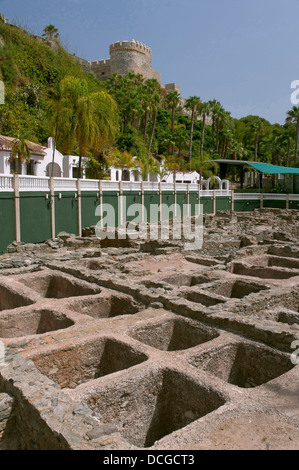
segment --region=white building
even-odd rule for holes
[[[185,183],[187,184],[198,183],[200,179],[200,176],[198,172],[195,171],[191,172],[184,172],[186,173],[180,172],[176,172],[174,176],[174,173],[168,173],[162,178],[162,182],[171,183],[175,183],[173,182],[180,183]]]
[[[63,177],[66,178],[78,178],[79,174],[79,156],[68,155],[64,155],[66,156],[63,156]],[[82,161],[82,178],[86,177],[84,166],[84,162],[85,158],[83,156]]]
[[[79,157],[69,155],[65,156],[56,149],[53,156],[53,137],[48,139],[47,147],[28,141],[28,145],[31,155],[30,163],[23,162],[21,175],[32,175],[42,177],[47,176],[77,178]],[[0,135],[0,174],[4,174],[8,175],[14,173],[16,169],[16,163],[11,161],[12,146],[15,139],[16,138]],[[84,170],[83,171],[83,177],[85,177]]]

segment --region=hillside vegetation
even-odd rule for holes
[[[52,42],[51,47],[45,42],[31,35],[22,29],[0,21],[0,78],[4,81],[5,89],[5,104],[0,106],[0,134],[16,137],[30,130],[32,140],[45,145],[50,134],[48,108],[50,104],[51,94],[61,80],[68,75],[81,80],[86,79],[90,92],[103,90],[101,82],[85,71],[63,48],[58,41]]]

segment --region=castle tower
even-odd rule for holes
[[[146,79],[153,78],[157,79],[161,84],[161,77],[159,73],[152,68],[152,53],[149,47],[133,39],[131,42],[127,41],[112,43],[109,50],[110,54],[110,59],[91,62],[91,70],[99,79],[104,80],[113,74],[124,75],[130,72],[137,74],[142,74]]]

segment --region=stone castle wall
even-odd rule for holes
[[[73,55],[73,58],[86,70],[94,74],[98,79],[103,81],[115,74],[120,75],[125,75],[128,73],[141,74],[145,79],[149,79],[153,78],[157,80],[167,93],[174,90],[180,92],[180,87],[178,83],[164,84],[161,83],[161,74],[152,67],[152,53],[151,48],[133,39],[131,42],[127,41],[111,43],[109,50],[110,58],[103,60],[89,61]]]
[[[152,66],[152,54],[151,49],[147,46],[134,40],[130,42],[128,41],[118,42],[111,44],[109,49],[110,55],[110,59],[90,62],[91,70],[99,80],[104,80],[113,74],[124,75],[130,72],[137,74],[142,74],[146,79],[153,78],[157,79],[161,84],[161,76]]]

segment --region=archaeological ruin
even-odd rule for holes
[[[264,208],[245,213],[222,211],[204,215],[204,241],[201,250],[185,251],[184,240],[164,240],[114,239],[98,240],[92,227],[84,228],[82,237],[63,232],[53,240],[38,244],[12,243],[0,260],[0,450],[130,450],[297,449],[299,440],[299,368],[297,359],[299,344],[299,213],[295,210]]]

